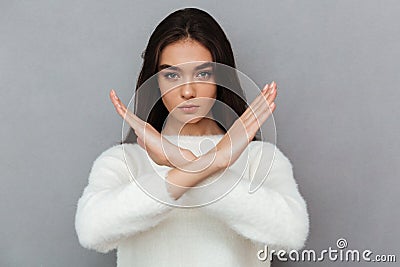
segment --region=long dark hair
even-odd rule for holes
[[[232,68],[224,67],[224,75],[216,76],[219,81],[217,84],[217,100],[229,106],[236,114],[235,115],[220,107],[220,105],[214,105],[212,109],[214,119],[220,128],[225,132],[229,129],[236,119],[246,110],[248,106],[245,95],[239,81],[236,71],[236,65],[232,49],[230,43],[221,27],[211,15],[204,11],[196,8],[185,8],[173,12],[163,19],[155,29],[151,35],[146,48],[142,54],[143,61],[142,68],[137,81],[134,103],[135,110],[133,112],[141,119],[151,124],[154,128],[160,132],[169,113],[162,101],[161,96],[156,79],[149,79],[158,72],[159,59],[162,51],[168,45],[182,40],[189,39],[197,41],[209,50],[212,56],[214,62],[226,65]],[[119,142],[120,144],[127,143],[135,143],[138,138],[131,127],[124,141]],[[226,73],[227,69],[232,70],[228,76]],[[253,140],[258,140],[257,133]]]

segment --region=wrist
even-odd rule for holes
[[[193,154],[189,149],[182,149],[182,154],[184,158],[187,162],[188,163],[190,162],[198,159],[198,157]]]
[[[168,160],[168,165],[169,167],[178,168],[182,167],[187,164],[188,164],[197,159],[197,158],[190,150],[182,148],[176,147],[172,153]]]
[[[220,151],[213,151],[215,152],[210,151],[209,153],[214,153],[214,159],[212,165],[213,163],[213,169],[216,171],[224,170],[228,167],[227,162],[223,156],[223,153]]]

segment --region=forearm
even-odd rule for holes
[[[168,172],[166,178],[169,183],[167,185],[167,189],[172,197],[176,200],[180,198],[184,193],[192,187],[224,168],[216,154],[210,151],[205,154],[198,157],[184,165],[180,168],[174,168]]]
[[[186,165],[198,159],[200,157],[196,157],[193,153],[193,152],[188,149],[181,148],[176,146],[172,152],[172,156],[169,156],[169,163],[170,161],[169,167],[177,168],[182,168]]]

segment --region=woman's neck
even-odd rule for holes
[[[213,135],[226,134],[218,125],[214,120],[208,118],[204,118],[196,123],[187,123],[183,126],[173,125],[172,121],[168,120],[161,132],[161,134],[166,135],[189,135],[196,136],[209,135]]]

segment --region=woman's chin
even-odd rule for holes
[[[194,118],[189,120],[183,123],[194,124],[195,124],[199,122],[202,118],[198,117],[196,118]]]
[[[195,124],[202,120],[203,119],[205,118],[201,116],[197,116],[197,115],[192,118],[183,118],[179,120],[182,124]]]

